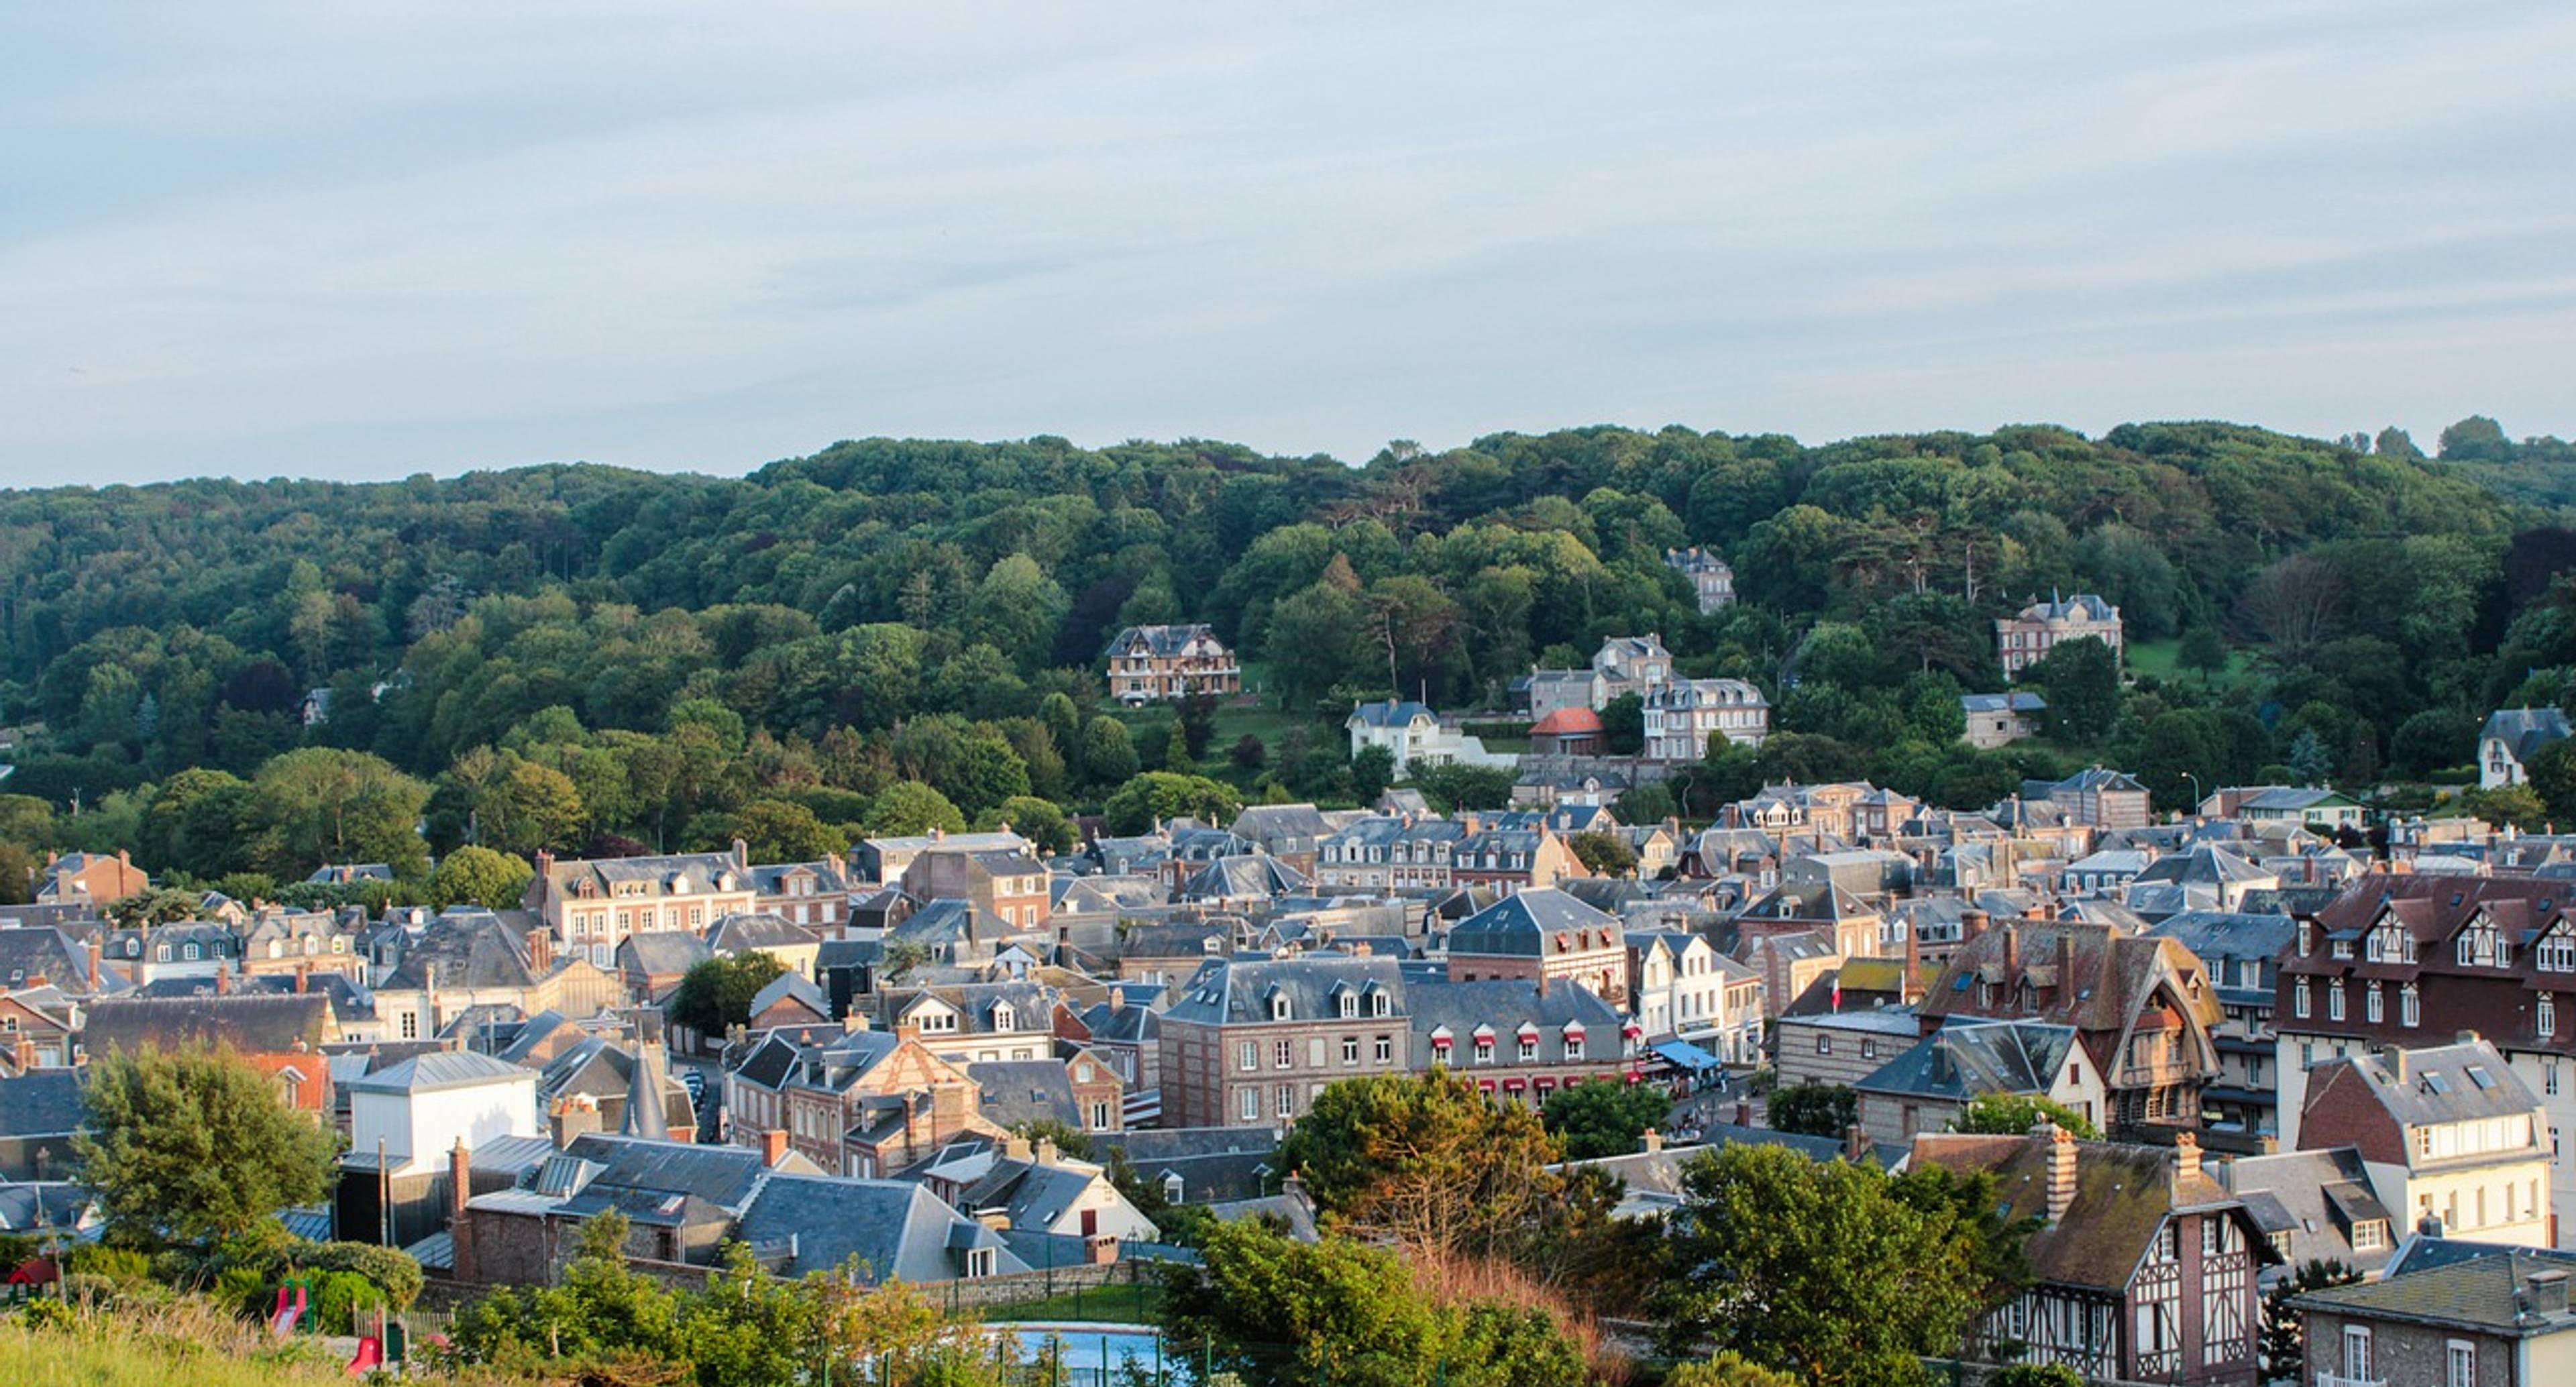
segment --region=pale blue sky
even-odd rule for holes
[[[146,479],[206,472],[363,478],[567,459],[730,473],[853,435],[1207,437],[1361,459],[1394,436],[1442,447],[1490,430],[1604,422],[1840,435],[2051,420],[2093,432],[2136,418],[2227,417],[2319,434],[2493,413],[2515,434],[2576,432],[2576,16],[2570,4],[2319,0],[2313,3],[1269,4],[490,3],[474,0],[129,5],[87,0],[0,9],[0,485]]]

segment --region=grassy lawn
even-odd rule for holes
[[[2180,669],[2176,660],[2180,644],[2179,637],[2151,642],[2130,642],[2126,649],[2126,664],[2132,675],[2152,675],[2163,681],[2198,687],[2202,677],[2199,671]],[[2246,677],[2252,665],[2251,655],[2240,649],[2230,648],[2228,667],[2212,676],[2213,687],[2228,687]]]
[[[1159,1323],[1165,1295],[1163,1286],[1149,1283],[1137,1285],[1117,1285],[1063,1293],[1050,1298],[986,1307],[976,1313],[985,1323],[1022,1322]]]

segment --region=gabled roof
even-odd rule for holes
[[[2071,1026],[2022,1021],[1970,1022],[1946,1025],[1853,1086],[1864,1091],[1920,1095],[1964,1101],[1991,1094],[2047,1095],[2076,1045],[2077,1033]]]
[[[961,1238],[976,1245],[976,1226],[917,1185],[888,1180],[824,1178],[772,1173],[744,1213],[737,1233],[765,1262],[778,1257],[777,1274],[794,1278],[812,1272],[836,1273],[855,1261],[864,1284],[896,1280],[914,1283],[954,1280],[963,1269],[952,1260],[951,1250]],[[1008,1249],[996,1247],[995,1273],[1028,1270]]]
[[[1051,1120],[1079,1129],[1086,1125],[1075,1096],[1067,1068],[1062,1061],[1047,1059],[1022,1061],[980,1061],[967,1064],[964,1070],[981,1088],[982,1116],[1001,1126],[1013,1129],[1034,1121]]]
[[[1584,903],[1565,891],[1552,888],[1535,888],[1513,893],[1460,921],[1448,934],[1448,951],[1454,955],[1538,957],[1579,950],[1586,936],[1594,940],[1592,947],[1620,946],[1620,921]]]
[[[2165,1147],[2075,1140],[2076,1193],[2064,1216],[2033,1233],[2024,1247],[2030,1269],[2041,1282],[2122,1293],[2167,1217],[2186,1210],[2228,1210],[2251,1221],[2242,1203],[2202,1170],[2184,1176]],[[2001,1208],[2008,1220],[2046,1212],[2051,1140],[2047,1137],[1928,1134],[1915,1138],[1912,1163],[1994,1174]],[[2249,1244],[2264,1262],[2274,1260],[2268,1243],[2256,1237]]]
[[[709,929],[706,943],[716,954],[775,948],[808,948],[820,945],[820,936],[811,930],[768,912],[738,912],[721,917]]]
[[[1226,958],[1207,960],[1190,979],[1164,1016],[1165,1023],[1186,1022],[1214,1025],[1268,1023],[1274,996],[1287,999],[1292,1019],[1314,1020],[1336,1015],[1332,999],[1334,988],[1379,989],[1389,996],[1390,1016],[1405,1015],[1406,991],[1399,962],[1391,958],[1312,955],[1284,959]]]
[[[2532,1276],[2553,1273],[2564,1278],[2576,1270],[2563,1256],[2500,1246],[2487,1255],[2398,1273],[2380,1281],[2312,1291],[2291,1300],[2294,1307],[2362,1318],[2388,1318],[2449,1328],[2458,1326],[2514,1340],[2576,1331],[2576,1315],[2562,1309],[2544,1314],[2531,1310],[2527,1296]]]
[[[340,1087],[350,1092],[413,1094],[525,1081],[533,1085],[538,1077],[535,1071],[475,1051],[443,1051],[412,1057],[389,1067],[342,1083]]]
[[[757,992],[750,1004],[749,1015],[758,1017],[783,1001],[793,999],[819,1017],[828,1019],[832,1016],[829,1000],[817,986],[801,974],[790,971],[781,973]]]
[[[650,975],[685,974],[689,969],[714,956],[706,940],[695,933],[682,929],[629,934],[618,946],[617,961],[621,968]]]
[[[86,1111],[81,1094],[81,1074],[71,1069],[40,1070],[20,1077],[0,1080],[0,1139],[57,1136],[75,1131],[85,1119]]]
[[[2027,691],[2015,691],[2007,693],[1967,694],[1959,696],[1963,712],[1969,714],[1991,714],[2007,712],[2027,714],[2045,711],[2047,704],[2039,693]]]
[[[244,1053],[286,1053],[300,1047],[318,1052],[328,1035],[329,1000],[320,994],[304,994],[102,999],[91,1004],[82,1042],[93,1056],[119,1051],[134,1053],[147,1048],[204,1049],[227,1044]]]
[[[1368,727],[1400,727],[1419,719],[1438,720],[1432,710],[1420,702],[1388,700],[1358,704],[1350,718]]]
[[[2571,735],[2570,724],[2564,712],[2557,707],[2527,708],[2497,710],[2489,716],[2479,733],[2481,743],[2491,740],[2503,741],[2516,762],[2526,762],[2542,748]]]
[[[1103,651],[1104,656],[1132,652],[1154,658],[1174,658],[1180,656],[1195,639],[1218,643],[1211,626],[1204,623],[1130,626],[1122,630],[1108,642]]]

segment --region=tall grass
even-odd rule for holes
[[[310,1340],[274,1344],[241,1319],[201,1300],[185,1299],[104,1311],[78,1308],[61,1324],[39,1329],[25,1314],[0,1318],[0,1382],[13,1387],[287,1387],[311,1387],[348,1381],[341,1365]]]

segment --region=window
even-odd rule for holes
[[[1287,997],[1283,994],[1274,996],[1271,1000],[1271,1016],[1274,1021],[1285,1021],[1291,1019],[1291,1005]]]
[[[2448,1341],[2446,1358],[2448,1387],[2476,1387],[2476,1353],[2474,1344],[2468,1341],[2453,1339]]]
[[[2420,1025],[2420,996],[2418,986],[2412,982],[2402,985],[2400,1001],[2400,1019],[2403,1026],[2411,1028]]]
[[[1523,1036],[1518,1041],[1518,1059],[1524,1063],[1534,1062],[1537,1058],[1537,1042],[1535,1037]]]
[[[1290,1040],[1282,1039],[1274,1042],[1273,1051],[1275,1068],[1285,1069],[1293,1066],[1293,1044]]]
[[[1565,1058],[1568,1062],[1578,1062],[1584,1059],[1585,1038],[1581,1033],[1567,1035],[1564,1042]]]
[[[1478,1037],[1475,1043],[1474,1060],[1479,1065],[1492,1063],[1496,1048],[1492,1039],[1488,1037]]]
[[[2537,995],[2535,1007],[2535,1029],[2541,1037],[2554,1037],[2556,1030],[2556,1022],[2554,994],[2544,992]]]
[[[1258,1068],[1258,1047],[1257,1042],[1247,1040],[1240,1043],[1238,1047],[1238,1068],[1244,1071],[1252,1071]]]
[[[2365,1010],[2367,1020],[2374,1025],[2384,1021],[2383,991],[2379,983],[2373,982],[2367,986],[2365,993]]]
[[[417,1039],[419,1034],[418,1015],[412,1012],[400,1013],[398,1026],[400,1038],[407,1040]]]
[[[1374,1052],[1374,1063],[1381,1065],[1392,1064],[1392,1038],[1386,1034],[1375,1037]]]
[[[2346,1325],[2343,1336],[2343,1376],[2368,1380],[2372,1375],[2372,1345],[2370,1328],[2359,1325]]]
[[[2560,1081],[2559,1066],[2555,1060],[2546,1060],[2542,1063],[2544,1096],[2557,1096],[2560,1090]]]
[[[2302,977],[2295,981],[2293,991],[2294,1012],[2297,1017],[2304,1019],[2310,1017],[2312,1010],[2311,986],[2308,979]]]
[[[2388,1239],[2388,1223],[2384,1220],[2362,1220],[2352,1226],[2351,1245],[2355,1251],[2368,1251],[2386,1247]]]
[[[2346,995],[2343,981],[2338,979],[2329,983],[2328,1000],[2328,1016],[2330,1020],[2341,1021],[2346,1018]]]
[[[1827,1055],[1832,1054],[1832,1041],[1830,1035],[1819,1033],[1816,1038],[1815,1047],[1816,1054]]]
[[[1336,996],[1337,1014],[1343,1018],[1355,1018],[1358,1014],[1358,1000],[1355,994],[1344,990]]]
[[[1238,1106],[1240,1119],[1245,1122],[1257,1121],[1259,1117],[1259,1089],[1248,1087],[1238,1091],[1239,1102]]]
[[[1344,1037],[1341,1044],[1342,1063],[1346,1066],[1357,1066],[1360,1058],[1360,1044],[1357,1037]]]
[[[1389,1016],[1391,1009],[1390,997],[1384,991],[1371,993],[1370,1004],[1370,1014],[1375,1017]]]
[[[1282,1084],[1276,1090],[1275,1113],[1280,1118],[1293,1118],[1295,1111],[1295,1086]]]

